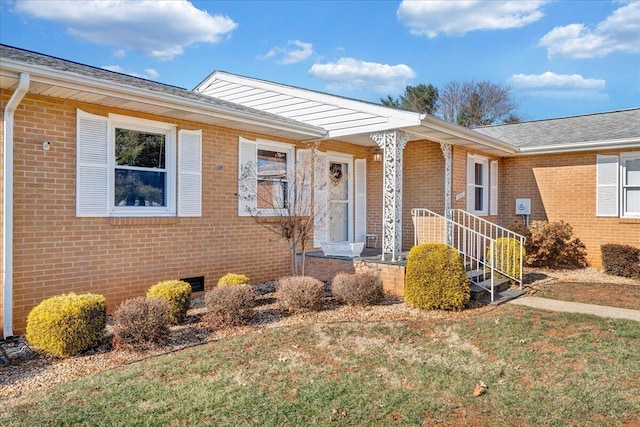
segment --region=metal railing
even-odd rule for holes
[[[412,218],[414,225],[414,245],[426,243],[444,243],[456,249],[463,257],[464,263],[467,269],[472,272],[469,276],[472,283],[489,292],[493,302],[495,296],[494,287],[496,273],[516,282],[522,290],[523,260],[525,238],[517,233],[461,210],[454,209],[449,211],[447,217],[438,214],[427,209],[412,209]],[[519,265],[518,269],[508,268],[515,265]]]

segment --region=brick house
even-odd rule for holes
[[[428,116],[336,96],[220,72],[211,74],[193,91],[136,78],[0,44],[0,106],[3,112],[1,199],[3,256],[0,311],[4,338],[23,331],[28,312],[43,299],[67,292],[95,292],[106,296],[110,310],[127,298],[142,295],[151,284],[170,278],[191,278],[196,291],[208,290],[227,272],[245,273],[256,282],[289,274],[288,248],[276,236],[257,224],[248,211],[268,218],[275,208],[263,198],[245,197],[246,188],[240,185],[243,167],[254,162],[253,188],[281,198],[293,190],[287,178],[311,146],[317,146],[321,167],[314,182],[314,205],[323,205],[335,213],[332,221],[318,222],[313,246],[326,241],[363,241],[368,234],[380,237],[382,252],[393,259],[413,244],[412,208],[425,208],[442,213],[457,208],[504,225],[523,218],[516,214],[516,199],[530,199],[530,219],[566,220],[574,226],[575,234],[586,243],[592,265],[600,265],[599,245],[614,242],[640,246],[640,109],[471,130]],[[341,186],[339,193],[323,192],[317,182]]]

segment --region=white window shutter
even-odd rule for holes
[[[355,222],[354,226],[355,232],[355,242],[366,242],[366,238],[365,236],[367,228],[366,201],[366,159],[355,159]]]
[[[467,212],[471,213],[475,213],[475,160],[472,154],[467,154],[467,175],[466,198],[466,202]]]
[[[315,151],[314,154],[314,247],[319,247],[322,242],[328,241],[328,230],[327,223],[329,219],[327,192],[328,171],[327,158],[326,153]]]
[[[311,196],[312,174],[313,169],[311,165],[312,153],[312,149],[298,149],[296,153],[295,191],[295,213],[302,215],[310,215],[311,209]]]
[[[109,129],[107,117],[98,116],[77,110],[76,149],[76,217],[103,217],[108,215],[109,195],[109,146],[108,141]]]
[[[178,145],[178,216],[191,217],[202,217],[202,130],[181,130],[177,133],[179,138]]]
[[[239,137],[239,143],[238,154],[239,158],[238,177],[238,216],[250,216],[257,211],[257,143],[241,137]]]
[[[493,159],[490,163],[490,215],[498,215],[498,161]]]
[[[596,204],[596,216],[614,217],[618,216],[618,208],[619,204],[618,200],[619,188],[618,190],[619,170],[619,160],[617,155],[597,155],[597,181]]]

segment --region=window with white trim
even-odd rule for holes
[[[201,131],[181,130],[176,133],[176,125],[111,114],[107,117],[93,115],[77,110],[77,159],[76,208],[77,216],[129,216],[133,217],[166,216],[201,216]]]
[[[596,216],[602,216],[628,218],[640,218],[640,152],[631,152],[618,155],[598,155],[596,159],[596,173],[597,177],[596,192]]]
[[[479,216],[498,215],[498,160],[489,160],[489,158],[475,154],[467,153],[467,171],[466,208],[467,212]]]
[[[111,213],[123,215],[141,215],[156,214],[175,215],[175,161],[176,131],[175,126],[162,123],[114,115],[110,115],[110,137],[112,141],[114,165],[113,182],[110,186],[114,196],[110,205]]]
[[[290,178],[294,176],[294,145],[263,140],[253,141],[240,137],[239,142],[238,199],[238,216],[260,215],[267,216],[280,214],[288,208],[292,194]]]
[[[596,168],[597,179],[596,192],[596,216],[609,217],[640,218],[640,152],[630,152],[617,155],[597,155]]]

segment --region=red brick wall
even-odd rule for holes
[[[202,124],[171,119],[124,110],[31,95],[27,95],[16,112],[15,122],[14,295],[14,333],[22,332],[27,313],[43,299],[66,292],[92,292],[105,295],[110,310],[125,299],[144,294],[147,288],[161,280],[204,275],[206,289],[211,289],[219,277],[229,272],[245,273],[255,282],[276,278],[289,273],[290,260],[285,243],[277,235],[266,230],[249,217],[238,217],[236,199],[238,172],[237,143],[239,135],[252,139],[259,138],[274,140],[272,137]],[[181,129],[203,129],[203,209],[201,218],[76,218],[75,213],[75,167],[76,107],[93,114],[105,116],[110,113],[174,123]],[[322,142],[320,149],[346,152],[362,159],[368,153],[364,148],[340,142]],[[0,91],[1,109],[12,95],[10,91]],[[44,151],[41,144],[43,140],[52,141],[51,150]]]
[[[516,221],[521,222],[521,218],[515,214],[515,198],[531,198],[531,219],[555,221],[563,220],[573,227],[574,235],[587,245],[588,259],[594,267],[602,267],[600,245],[608,243],[619,243],[640,247],[640,219],[628,219],[596,217],[596,154],[619,154],[619,152],[584,152],[547,155],[526,156],[509,158],[501,160],[500,179],[501,184],[500,201],[501,223],[507,225]]]

